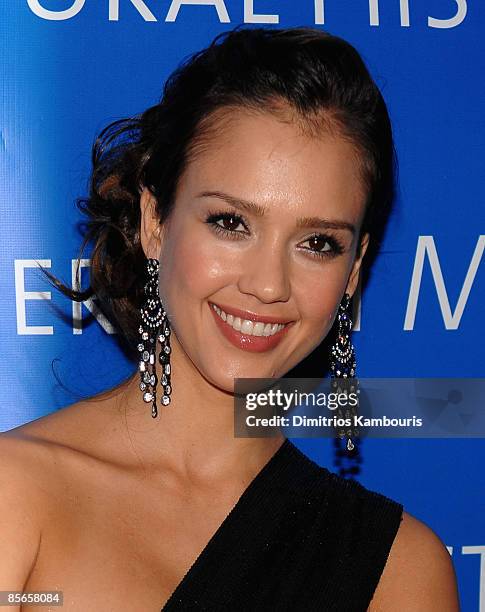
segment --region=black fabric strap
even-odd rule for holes
[[[345,479],[316,464],[286,439],[283,444],[250,484],[164,606],[162,612],[189,610],[220,611],[312,611],[365,612],[376,588],[401,521],[404,506],[378,493],[370,491],[357,482]]]

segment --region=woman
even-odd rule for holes
[[[103,131],[95,145],[91,192],[83,207],[90,220],[86,242],[93,241],[90,291],[69,294],[78,301],[94,294],[137,356],[138,370],[117,388],[2,434],[1,588],[26,591],[62,590],[67,610],[222,610],[457,611],[456,581],[448,552],[437,536],[394,501],[317,466],[281,435],[276,438],[234,438],[233,378],[281,378],[320,345],[355,291],[364,255],[375,242],[380,221],[388,215],[393,193],[393,149],[391,129],[384,101],[356,51],[345,41],[313,29],[300,28],[291,30],[241,29],[219,36],[210,47],[194,55],[168,79],[161,102],[133,119],[116,122]],[[337,375],[351,372],[354,354],[348,351],[347,363],[338,363]]]

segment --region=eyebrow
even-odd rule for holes
[[[241,199],[219,191],[203,191],[195,197],[202,198],[207,197],[220,199],[225,201],[238,209],[251,214],[257,217],[261,217],[265,216],[267,209],[259,204],[251,201]],[[311,217],[297,217],[296,224],[298,228],[313,228],[336,229],[348,230],[354,235],[356,231],[355,225],[346,221],[325,219],[313,216]]]

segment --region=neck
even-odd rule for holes
[[[284,435],[268,438],[234,438],[234,394],[217,387],[204,378],[174,338],[171,357],[171,381],[172,391],[170,405],[164,406],[161,402],[163,388],[159,381],[157,388],[158,417],[151,417],[151,404],[145,403],[138,385],[140,381],[138,371],[124,387],[121,405],[121,416],[129,432],[130,443],[134,447],[138,465],[141,460],[145,468],[156,471],[169,465],[173,469],[192,478],[223,478],[225,474],[254,476],[276,451],[284,440]],[[157,363],[157,379],[161,380],[161,365]]]

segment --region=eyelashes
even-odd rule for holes
[[[213,230],[225,236],[229,236],[234,239],[243,239],[240,235],[246,232],[236,231],[235,228],[242,224],[247,232],[247,222],[239,215],[225,211],[215,212],[210,211],[205,222],[210,225]],[[228,229],[217,222],[222,220],[233,226]]]
[[[242,240],[248,229],[248,225],[244,218],[238,214],[225,211],[209,211],[205,221],[215,233],[219,234],[234,240]],[[341,254],[345,251],[345,247],[334,236],[320,233],[315,233],[304,241],[310,243],[314,248],[305,248],[309,255],[318,259],[331,258]],[[241,224],[246,231],[236,230]],[[218,222],[226,223],[229,227],[225,227]],[[325,247],[325,250],[319,250],[319,247]]]

